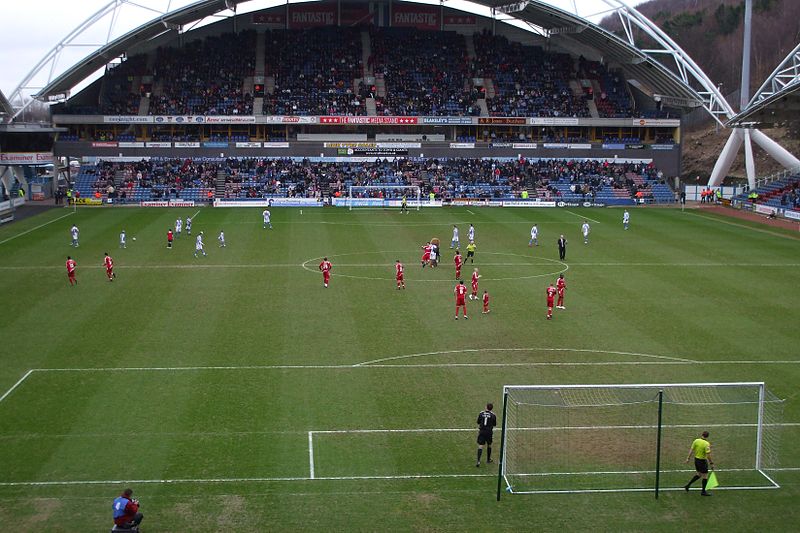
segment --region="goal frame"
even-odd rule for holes
[[[421,194],[421,188],[416,185],[374,185],[358,186],[350,185],[348,188],[348,195],[346,199],[348,209],[352,211],[356,200],[353,196],[353,190],[374,190],[389,189],[410,190],[415,192],[415,196],[413,200],[409,201],[408,204],[410,207],[414,207],[419,211],[422,205]],[[381,206],[376,205],[374,206],[368,205],[364,208],[370,208],[385,209],[392,206],[386,204],[387,200],[384,199]]]
[[[507,457],[506,434],[507,436],[509,390],[555,390],[595,388],[600,389],[632,389],[637,388],[658,389],[657,437],[654,451],[655,473],[655,486],[651,488],[576,489],[572,490],[534,490],[520,492],[527,494],[554,494],[600,492],[653,492],[657,500],[659,490],[684,490],[672,488],[666,489],[659,487],[662,424],[663,392],[666,389],[684,387],[752,387],[758,389],[758,397],[756,443],[756,456],[753,470],[759,472],[771,485],[751,487],[724,487],[732,490],[763,489],[777,489],[781,486],[762,469],[762,456],[764,421],[764,407],[766,399],[766,382],[730,382],[718,383],[708,382],[704,383],[633,384],[578,384],[552,385],[503,385],[503,399],[501,433],[496,499],[500,502],[504,481],[508,493],[520,493],[512,490],[512,484],[506,475]]]

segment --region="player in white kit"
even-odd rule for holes
[[[458,228],[455,224],[453,227],[453,234],[452,236],[450,248],[452,249],[454,248],[458,249],[459,247],[459,232]]]
[[[584,244],[588,244],[588,238],[590,231],[590,227],[587,221],[585,221],[582,226],[581,230],[584,238]]]
[[[178,218],[175,223],[175,236],[176,238],[180,236],[182,230],[182,226],[183,224],[182,219]]]
[[[534,224],[531,229],[529,245],[529,247],[532,246],[538,246],[538,228],[537,224]]]
[[[72,242],[70,246],[77,247],[79,246],[79,230],[76,225],[73,225],[70,230]]]
[[[475,240],[475,229],[474,227],[471,223],[468,230],[468,240],[474,242]]]
[[[627,209],[624,211],[623,218],[623,225],[625,230],[627,230],[629,226],[630,219],[630,215]]]
[[[218,237],[219,245],[219,247],[226,247],[224,231],[221,230]]]
[[[122,248],[126,248],[126,233],[124,229],[123,229],[120,234],[119,239],[119,247]]]
[[[189,216],[188,218],[187,216],[185,225],[186,229],[187,235],[191,236],[192,220]]]
[[[202,239],[203,237],[203,233],[202,231],[197,235],[196,240],[196,249],[194,253],[194,257],[196,258],[200,252],[203,256],[207,255],[204,249],[204,244]]]
[[[262,214],[263,216],[263,227],[265,230],[268,226],[271,230],[272,229],[271,220],[271,214],[269,210],[265,209]]]

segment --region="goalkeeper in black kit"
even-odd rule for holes
[[[484,446],[486,446],[487,451],[486,460],[487,463],[492,463],[491,452],[493,429],[497,424],[496,416],[492,411],[493,407],[493,403],[488,403],[485,410],[479,413],[477,420],[479,431],[477,438],[478,445],[476,467],[480,467],[480,462]]]

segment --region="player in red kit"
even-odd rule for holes
[[[556,286],[558,297],[557,308],[561,309],[565,309],[564,305],[564,295],[566,286],[563,273],[558,276],[559,277],[556,282]]]
[[[319,269],[323,274],[324,287],[327,288],[329,283],[330,277],[330,272],[332,268],[332,265],[328,258],[324,257],[322,262],[319,265]]]
[[[478,270],[479,269],[475,268],[472,275],[471,284],[472,291],[470,295],[470,300],[478,300],[478,280],[481,276],[478,274]]]
[[[550,320],[552,319],[552,312],[554,304],[554,300],[557,290],[552,284],[546,289],[547,301],[547,306],[548,310],[547,315],[547,319]]]
[[[483,309],[482,313],[487,315],[490,311],[489,306],[489,296],[488,291],[484,291],[483,298]]]
[[[458,284],[455,288],[454,292],[456,296],[456,310],[455,319],[458,320],[458,316],[459,308],[463,308],[463,314],[465,319],[468,319],[466,305],[465,300],[467,292],[467,288],[464,284],[463,280],[460,280]]]
[[[396,260],[395,269],[396,267],[396,274],[397,290],[405,289],[404,278],[404,267],[400,260]]]
[[[106,269],[107,276],[109,281],[113,281],[116,276],[113,272],[113,260],[106,251],[104,259],[104,265]]]
[[[68,275],[68,279],[71,286],[77,285],[76,274],[76,262],[68,255],[66,263],[66,267]]]
[[[171,229],[168,229],[167,236],[167,248],[172,249],[173,240],[174,238],[173,233]]]
[[[454,258],[455,270],[455,279],[459,279],[461,276],[461,270],[463,263],[463,256],[461,256],[460,251],[456,250]]]
[[[430,262],[431,256],[431,249],[432,247],[430,242],[428,242],[422,247],[423,251],[423,255],[421,259],[422,269]]]

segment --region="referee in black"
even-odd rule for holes
[[[496,416],[492,411],[493,407],[493,403],[488,403],[484,411],[480,412],[477,418],[478,431],[477,442],[478,445],[476,467],[480,467],[481,456],[485,445],[487,449],[487,464],[493,462],[491,458],[491,450],[493,433],[493,429],[497,424]]]

